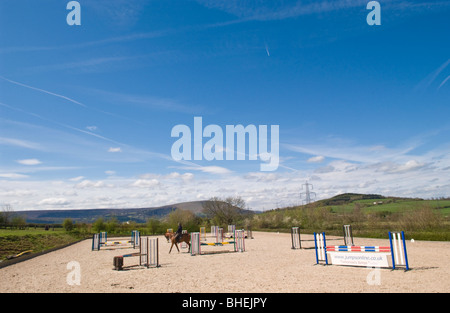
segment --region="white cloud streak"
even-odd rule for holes
[[[42,163],[42,162],[37,159],[25,159],[21,160],[17,160],[17,163],[24,165],[38,165]]]
[[[57,97],[61,98],[68,101],[83,107],[87,107],[87,106],[73,99],[66,96],[62,95],[52,92],[39,88],[31,86],[15,81],[9,79],[2,76],[0,76],[0,79],[2,79],[13,84],[14,84],[30,89],[34,90],[51,95]]]

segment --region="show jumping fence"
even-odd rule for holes
[[[380,268],[385,267],[392,267],[392,269],[396,269],[396,267],[404,267],[406,271],[409,270],[409,265],[407,255],[405,238],[403,230],[400,232],[388,232],[389,238],[390,246],[354,246],[350,245],[338,246],[327,246],[325,233],[314,233],[315,248],[316,256],[316,264],[323,264],[327,265],[331,264],[349,266],[353,266],[376,267]],[[391,266],[388,263],[388,256],[391,255]]]
[[[315,248],[311,246],[307,247],[302,247],[302,242],[311,242],[315,240],[316,239],[308,239],[310,240],[301,239],[300,227],[291,227],[291,244],[292,244],[291,248],[294,249],[313,249]],[[353,246],[353,238],[352,229],[351,225],[343,225],[343,235],[344,245],[346,246],[350,245]],[[342,240],[342,238],[337,238],[335,239],[330,239],[333,240]]]
[[[139,240],[139,252],[135,253],[127,254],[119,256],[115,256],[113,260],[114,268],[116,270],[123,270],[124,258],[139,256],[139,262],[138,266],[147,267],[145,268],[156,267],[160,267],[159,262],[159,242],[158,238],[142,237]]]
[[[96,250],[96,251],[100,250],[101,247],[109,246],[110,247],[124,247],[130,245],[134,248],[139,247],[140,241],[140,232],[136,230],[133,230],[131,234],[131,240],[123,241],[107,241],[107,233],[105,232],[97,233],[93,235],[92,242],[92,251]]]
[[[205,251],[202,252],[201,246],[220,246],[229,245],[233,244],[234,248],[234,252],[245,252],[245,237],[244,230],[234,230],[234,241],[223,241],[219,242],[216,240],[215,244],[214,242],[208,243],[201,242],[200,232],[195,232],[191,233],[191,255],[199,255],[208,253]],[[217,238],[221,238],[219,237],[221,228],[219,228],[219,234]],[[229,251],[219,251],[222,252],[231,252]],[[223,228],[222,233],[223,235]]]

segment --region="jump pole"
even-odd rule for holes
[[[302,249],[301,245],[300,232],[300,228],[298,227],[292,227],[291,229],[291,233],[292,249]]]
[[[97,250],[97,251],[100,250],[100,234],[97,233],[93,235],[92,244],[92,251]]]
[[[202,239],[203,240],[207,241],[206,240],[206,228],[204,227],[200,227],[200,236]]]
[[[407,255],[405,238],[404,234],[404,230],[400,232],[389,232],[389,236],[391,251],[391,255],[392,259],[393,269],[395,269],[395,265],[401,265],[405,266],[406,270],[409,270],[409,265]]]
[[[192,232],[191,235],[191,256],[198,255],[202,254],[201,253],[200,234],[199,232]]]
[[[252,233],[252,229],[253,228],[249,227],[247,229],[247,238],[250,239],[254,239]]]
[[[211,236],[216,237],[218,232],[219,226],[211,226]]]
[[[234,248],[235,252],[244,252],[245,250],[245,235],[244,230],[235,230],[234,235]]]
[[[236,230],[235,225],[228,225],[228,233],[233,234],[234,236],[235,228]]]
[[[217,231],[216,239],[216,243],[223,242],[223,228],[218,228]]]
[[[315,252],[316,256],[316,264],[320,264],[320,261],[324,261],[327,266],[328,264],[328,260],[326,250],[326,245],[325,232],[319,233],[315,233],[314,231]]]
[[[131,241],[133,245],[133,248],[135,248],[135,247],[140,245],[140,232],[136,230],[133,230],[131,234]]]
[[[354,245],[353,240],[352,228],[351,225],[343,225],[344,243],[344,245],[349,246],[351,245],[352,246]]]

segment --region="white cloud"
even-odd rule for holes
[[[312,157],[307,160],[308,163],[320,163],[324,161],[325,159],[325,157],[323,156],[314,156],[316,157]]]
[[[194,178],[194,174],[190,173],[185,173],[181,175],[181,178],[185,183],[190,181]]]
[[[423,163],[421,163],[415,160],[410,160],[405,163],[406,164],[401,164],[397,166],[394,170],[394,172],[404,172],[416,170],[421,168],[425,166],[425,164]]]
[[[66,198],[46,198],[44,199],[43,199],[37,204],[42,205],[60,206],[64,206],[70,204],[70,200],[69,202]]]
[[[84,176],[79,176],[69,179],[71,181],[75,181],[73,182],[79,181],[85,178]]]
[[[43,163],[37,159],[24,159],[22,160],[17,160],[17,163],[24,165],[38,165]]]
[[[114,186],[110,184],[106,184],[102,181],[98,181],[84,180],[83,181],[75,185],[74,187],[78,189],[89,188],[99,188],[108,187],[112,187]]]
[[[335,169],[332,165],[328,165],[323,167],[317,168],[318,169],[314,170],[314,173],[320,174],[329,173],[335,171]]]
[[[189,169],[195,170],[199,170],[205,173],[216,174],[227,174],[231,173],[231,171],[223,167],[215,166],[202,166],[198,167],[193,167]]]
[[[16,173],[0,173],[0,177],[4,178],[19,179],[23,178],[27,178],[29,176],[25,175]]]
[[[37,150],[41,148],[39,144],[29,141],[14,138],[10,138],[0,137],[0,144],[7,145],[15,146],[25,148]]]
[[[246,178],[244,179],[255,180],[261,182],[273,182],[278,180],[282,177],[281,175],[277,173],[257,172],[250,172],[252,173],[248,173],[242,177]]]
[[[136,187],[140,187],[145,188],[154,187],[159,185],[159,181],[156,179],[138,179],[132,184],[131,185],[131,186]]]
[[[108,152],[116,153],[117,152],[122,152],[122,149],[119,147],[110,147],[108,150]]]

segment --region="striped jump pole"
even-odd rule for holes
[[[92,244],[92,251],[97,250],[97,251],[100,250],[100,235],[101,234],[97,233],[93,235]]]
[[[247,239],[254,239],[252,233],[252,229],[253,228],[249,227],[247,229]]]
[[[299,249],[303,248],[301,246],[300,232],[300,228],[298,227],[292,227],[291,230],[291,235],[292,249]]]
[[[211,226],[211,236],[216,237],[218,232],[219,226]]]
[[[206,227],[200,227],[200,234],[201,240],[207,241],[205,240],[207,240],[206,237]]]
[[[100,245],[105,244],[107,241],[107,232],[100,232],[99,235],[99,241]]]
[[[244,252],[245,250],[245,235],[244,230],[235,230],[234,233],[234,251],[237,252]]]
[[[351,225],[343,225],[344,241],[344,245],[347,246],[352,246],[354,245],[353,240],[352,228]]]
[[[318,264],[321,262],[325,262],[326,265],[328,265],[328,260],[326,250],[326,245],[325,232],[319,233],[314,233],[315,250],[316,256],[316,264]]]
[[[133,246],[133,248],[136,248],[136,246],[140,247],[140,232],[136,230],[133,230],[131,234],[131,242]]]
[[[409,270],[409,266],[408,261],[406,247],[404,232],[402,231],[400,232],[389,232],[389,236],[390,244],[393,269],[395,269],[395,266],[405,266],[406,270]]]
[[[216,238],[216,243],[219,243],[224,241],[223,238],[223,228],[218,228]]]
[[[200,232],[192,232],[191,235],[191,256],[198,255],[202,254],[201,253]]]
[[[145,238],[139,238],[139,250],[140,248],[139,257],[139,265],[147,267],[147,268],[152,267],[159,267],[159,242],[158,238],[151,238],[147,237]]]

